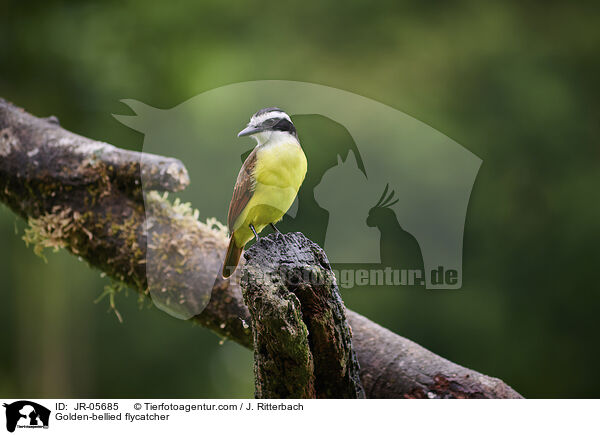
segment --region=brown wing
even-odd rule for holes
[[[253,175],[254,169],[256,164],[257,148],[255,148],[246,159],[238,175],[228,213],[228,225],[230,232],[235,231],[233,227],[236,220],[242,212],[254,193],[254,189],[255,185]]]

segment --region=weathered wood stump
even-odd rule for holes
[[[275,234],[260,238],[244,255],[246,260],[241,280],[244,299],[250,311],[254,341],[254,363],[256,398],[365,398],[359,375],[359,364],[352,346],[351,331],[334,276],[324,251],[301,233]]]

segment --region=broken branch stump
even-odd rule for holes
[[[300,233],[279,234],[275,233],[261,239],[245,252],[246,263],[241,278],[244,299],[250,311],[254,339],[256,398],[365,398],[359,375],[359,364],[352,345],[351,330],[347,321],[345,309],[331,268],[323,250]]]

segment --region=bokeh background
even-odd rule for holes
[[[308,81],[344,89],[382,102],[411,115],[454,139],[484,160],[470,202],[465,231],[463,285],[460,291],[427,291],[417,288],[360,288],[341,290],[348,307],[460,364],[500,378],[527,397],[597,397],[600,383],[596,374],[600,352],[598,261],[600,206],[598,199],[600,150],[599,57],[600,40],[599,9],[593,2],[506,2],[494,4],[474,1],[405,3],[397,2],[320,1],[310,5],[287,1],[262,3],[205,1],[4,1],[0,8],[0,95],[38,116],[56,115],[66,129],[125,148],[141,150],[144,136],[116,122],[111,113],[130,113],[118,100],[132,98],[160,108],[170,108],[203,91],[241,81],[271,79]],[[252,397],[252,353],[205,330],[146,306],[140,308],[134,293],[117,295],[117,306],[125,321],[121,325],[104,301],[93,304],[109,281],[67,253],[49,254],[47,264],[20,240],[26,224],[0,205],[0,397]],[[328,138],[326,125],[319,137]]]

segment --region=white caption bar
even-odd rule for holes
[[[600,400],[346,400],[172,400],[168,399],[138,400],[88,400],[4,399],[2,422],[8,431],[19,435],[40,434],[34,429],[43,429],[42,434],[100,434],[141,433],[148,434],[207,433],[245,433],[260,430],[261,434],[330,433],[415,433],[456,434],[587,433],[598,429],[595,417]]]

